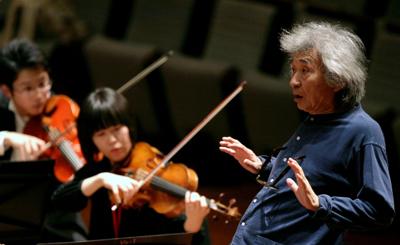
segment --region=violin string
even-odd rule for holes
[[[175,196],[180,198],[184,198],[186,193],[187,189],[174,183],[169,182],[158,176],[154,176],[151,180],[150,184],[157,188],[161,191],[164,191]],[[208,207],[213,210],[219,213],[230,216],[235,218],[239,218],[240,214],[237,208],[225,205],[218,201],[218,202],[212,199],[206,198],[206,202]],[[148,172],[140,168],[134,172],[133,178],[140,180],[144,178]]]
[[[59,144],[59,149],[71,164],[75,171],[77,171],[82,165],[81,161],[80,160],[75,152],[72,148],[72,146],[68,141],[64,140]]]
[[[157,188],[158,188],[178,197],[184,197],[186,192],[188,190],[174,183],[168,182],[168,181],[161,178],[162,177],[154,176],[151,180],[151,185],[152,185]],[[136,174],[138,177],[142,177],[141,179],[145,176],[147,172],[141,169],[137,169]]]
[[[160,189],[168,192],[182,198],[185,197],[185,193],[189,190],[180,186],[173,183],[171,183],[157,176],[156,176],[151,179],[151,184]],[[206,198],[207,205],[212,209],[221,213],[228,214],[227,210],[228,210],[227,206],[224,205],[220,203],[216,203],[213,199]],[[136,172],[136,176],[141,177],[140,179],[141,179],[145,176],[147,172],[139,168]]]
[[[50,139],[53,143],[57,145],[60,151],[66,159],[71,165],[76,172],[82,165],[81,161],[74,150],[73,149],[71,144],[66,139],[62,139],[61,138],[60,143],[56,144],[57,139],[58,140],[73,128],[76,124],[72,123],[62,132],[61,132],[57,129],[55,129],[47,128],[49,135]]]

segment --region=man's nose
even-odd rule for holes
[[[295,87],[299,87],[301,83],[300,82],[295,72],[291,77],[289,83],[290,87],[294,88]]]

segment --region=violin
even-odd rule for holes
[[[147,203],[152,208],[157,212],[171,218],[180,215],[184,210],[185,206],[183,200],[187,191],[196,191],[198,186],[198,176],[193,170],[181,163],[172,163],[158,171],[157,175],[153,176],[150,181],[144,184],[137,193],[133,196],[128,205],[124,206],[126,208],[137,208]],[[164,156],[159,150],[144,142],[138,142],[132,151],[129,165],[115,170],[113,172],[131,177],[139,181],[144,179],[162,160]],[[225,205],[212,199],[206,199],[209,208],[234,219],[239,219],[241,215],[236,207],[232,207],[235,202],[232,198],[229,205]]]
[[[135,179],[140,181],[139,188],[142,194],[147,192],[141,190],[149,187],[154,187],[164,192],[183,198],[187,190],[186,188],[174,183],[177,178],[178,173],[171,174],[172,177],[170,181],[161,177],[169,169],[171,164],[170,159],[188,142],[216,115],[237,95],[242,91],[246,81],[242,81],[233,92],[232,92],[219,104],[195,127],[165,156],[164,156],[156,149],[152,147],[145,147],[149,150],[143,152],[154,152],[149,158],[148,154],[138,158],[139,154],[132,156],[132,163],[136,162],[140,164],[136,167],[133,163],[128,167],[121,168],[120,173],[125,174],[129,176],[133,176],[138,173],[144,173],[144,177]],[[233,199],[228,206],[213,200],[207,199],[207,202],[210,209],[238,219],[241,215],[238,211],[237,207],[231,207],[235,202]],[[142,202],[156,200],[156,198],[149,197]],[[173,214],[179,213],[178,211],[172,212],[173,208],[165,208]],[[117,206],[113,205],[112,210],[115,211]],[[190,174],[195,173],[190,171],[183,171]],[[150,171],[142,170],[143,167],[147,168]],[[185,179],[189,179],[190,175],[187,175]],[[197,188],[197,174],[195,187]],[[132,153],[134,155],[136,146]],[[152,208],[154,204],[149,203]]]
[[[37,137],[47,142],[49,142],[45,150],[41,155],[40,158],[50,158],[55,160],[54,171],[54,175],[60,182],[64,183],[73,178],[75,172],[81,168],[86,162],[83,155],[78,138],[75,122],[79,114],[80,109],[78,105],[68,97],[64,95],[55,95],[50,98],[47,103],[42,114],[40,116],[32,117],[25,126],[23,133]]]

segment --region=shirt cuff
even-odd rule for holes
[[[0,156],[3,156],[6,150],[6,148],[4,144],[5,136],[7,132],[8,131],[0,131]]]
[[[318,195],[320,207],[319,208],[316,212],[314,212],[313,218],[321,219],[323,220],[327,218],[330,215],[331,211],[331,197],[325,194]]]

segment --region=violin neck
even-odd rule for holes
[[[170,182],[157,176],[154,176],[151,180],[151,184],[154,188],[167,193],[174,196],[178,198],[183,198],[185,197],[185,193],[188,191],[185,187],[184,189],[183,187]]]
[[[166,180],[157,176],[156,176],[151,179],[151,184],[154,188],[167,193],[174,196],[178,198],[185,198],[185,193],[189,190]],[[207,205],[212,209],[218,211],[219,211],[219,209],[214,201],[207,198],[206,199]]]
[[[156,176],[155,176],[150,180],[150,185],[155,189],[169,194],[178,198],[185,198],[185,194],[189,190],[180,186],[170,182],[160,177]],[[221,214],[226,215],[233,218],[240,219],[241,214],[239,212],[237,207],[232,207],[232,203],[228,206],[216,201],[215,200],[206,198],[206,202],[209,208]]]

